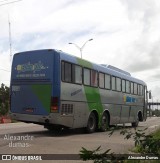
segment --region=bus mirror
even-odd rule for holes
[[[149,99],[152,99],[151,91],[149,91]]]

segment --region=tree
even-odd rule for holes
[[[2,82],[0,89],[0,116],[5,115],[8,113],[9,109],[9,87],[5,86]]]
[[[152,115],[154,115],[158,117],[160,117],[160,110],[156,109],[154,110],[152,110]]]

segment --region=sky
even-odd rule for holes
[[[87,42],[82,52],[82,58],[95,63],[112,65],[131,73],[131,75],[146,82],[148,86],[148,90],[152,90],[153,101],[160,101],[160,21],[160,0],[18,0],[0,0],[0,83],[3,83],[9,86],[10,80],[10,72],[13,55],[18,52],[41,49],[58,49],[73,55],[80,57],[80,50],[73,44],[67,44],[70,42],[77,44],[80,48],[88,40],[92,38],[92,41]],[[10,21],[11,41],[11,54],[10,52],[9,29],[9,23]]]

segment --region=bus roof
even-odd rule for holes
[[[143,81],[132,76],[131,75],[129,72],[125,71],[111,65],[97,64],[75,56],[69,54],[61,51],[57,51],[60,52],[61,58],[61,60],[65,60],[69,62],[73,62],[73,63],[77,64],[76,58],[77,60],[77,58],[83,62],[87,62],[91,64],[92,64],[93,67],[92,68],[98,71],[106,73],[120,78],[135,82],[139,84],[145,85],[147,84]],[[88,66],[83,66],[86,67]],[[89,66],[88,68],[90,68]]]
[[[132,77],[130,73],[113,66],[112,65],[98,64],[88,61],[84,59],[82,59],[73,55],[66,53],[60,50],[52,49],[43,49],[39,50],[29,51],[21,52],[14,55],[18,55],[22,53],[35,52],[39,52],[37,51],[45,53],[46,52],[50,52],[50,53],[52,52],[56,54],[59,54],[61,59],[61,60],[65,60],[69,62],[71,62],[77,64],[77,59],[80,60],[81,64],[81,66],[91,68],[92,67],[87,66],[88,65],[92,65],[93,70],[94,69],[100,72],[106,73],[120,78],[135,82],[139,84],[145,85],[147,84],[143,81],[134,77]]]

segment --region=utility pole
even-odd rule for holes
[[[75,43],[71,43],[71,42],[68,44],[73,44],[74,45],[80,50],[81,58],[82,60],[82,51],[84,48],[87,42],[92,41],[94,39],[90,39],[88,40],[80,47],[76,44]]]
[[[12,45],[11,32],[11,27],[10,18],[8,14],[8,18],[9,30],[9,40],[10,54],[10,63],[12,60]]]

